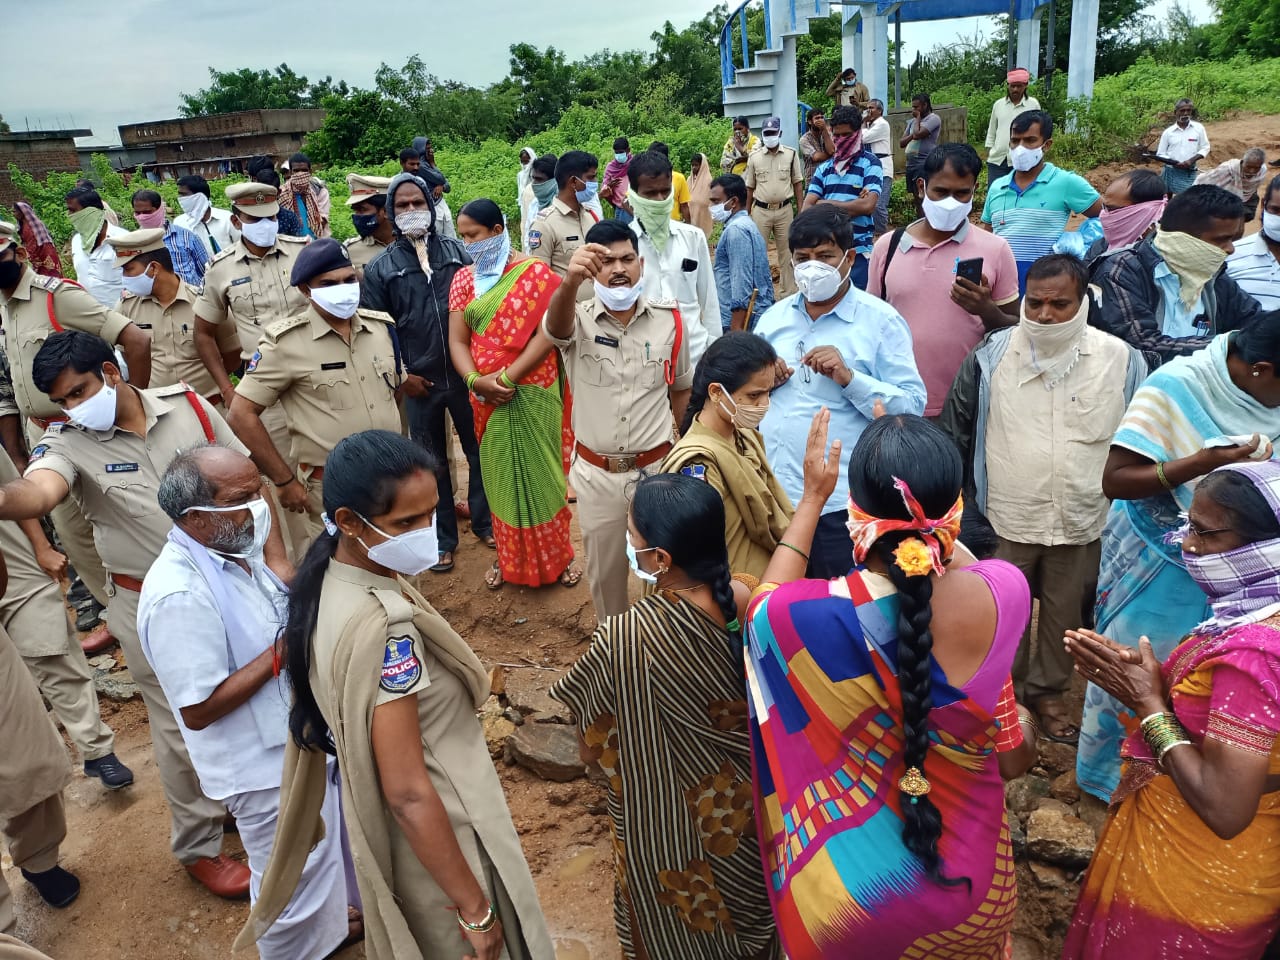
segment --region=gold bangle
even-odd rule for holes
[[[488,903],[486,914],[478,923],[472,923],[463,918],[460,909],[457,913],[457,919],[460,926],[466,931],[476,933],[485,933],[490,931],[495,925],[497,921],[497,915],[492,905]]]
[[[1167,477],[1165,471],[1165,462],[1156,462],[1156,476],[1163,488],[1168,491],[1172,491],[1174,486]]]

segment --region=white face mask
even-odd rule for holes
[[[762,134],[761,140],[766,149],[773,149],[779,146],[781,142],[781,136],[778,134]]]
[[[368,526],[387,539],[370,547],[361,539],[356,539],[366,549],[369,559],[375,563],[407,576],[416,575],[439,563],[438,541],[433,516],[431,526],[416,529],[394,537],[387,534],[358,513],[357,514]]]
[[[1039,165],[1044,158],[1044,151],[1042,147],[1031,149],[1018,145],[1010,150],[1010,163],[1014,170],[1021,172],[1027,172]]]
[[[155,278],[146,271],[136,276],[122,275],[122,283],[125,290],[137,297],[146,297],[152,294]]]
[[[834,298],[849,275],[841,275],[839,269],[821,261],[811,260],[794,265],[794,276],[797,287],[802,296],[810,303],[824,303]]]
[[[272,527],[270,507],[261,496],[242,505],[218,507],[210,506],[195,506],[183,511],[184,515],[191,512],[222,513],[236,512],[247,509],[251,514],[251,535],[248,543],[241,551],[221,550],[211,547],[215,552],[228,557],[247,559],[255,558],[261,555]]]
[[[658,580],[658,574],[643,570],[638,563],[638,553],[649,552],[658,548],[647,548],[637,551],[632,544],[629,531],[626,532],[626,553],[629,565],[634,574],[642,581],[649,584],[656,584]]]
[[[420,238],[426,235],[431,225],[432,215],[430,211],[422,210],[410,210],[396,216],[395,221],[396,225],[404,236],[414,239]]]
[[[261,219],[253,223],[241,222],[241,234],[244,239],[258,247],[267,248],[274,246],[278,233],[278,221],[267,219]]]
[[[103,385],[97,392],[74,407],[66,410],[67,415],[72,422],[89,430],[100,431],[108,430],[114,425],[116,417],[116,389],[105,381],[104,374]]]
[[[327,313],[344,320],[354,316],[360,301],[360,286],[357,281],[333,286],[312,288],[309,295],[314,304]]]
[[[594,284],[595,293],[607,310],[614,312],[629,310],[636,302],[643,289],[642,281],[633,286],[607,286],[596,280]]]
[[[1274,242],[1280,243],[1280,214],[1271,213],[1264,210],[1262,213],[1261,229],[1266,237]]]
[[[209,199],[199,192],[184,196],[178,196],[178,202],[183,212],[197,222],[202,221],[205,214],[210,208]]]
[[[713,222],[722,223],[727,222],[731,215],[727,208],[727,203],[711,205],[710,210],[710,215]]]
[[[966,220],[972,210],[973,202],[963,203],[950,196],[936,201],[925,195],[922,201],[923,212],[930,226],[939,232],[949,232],[957,230]]]

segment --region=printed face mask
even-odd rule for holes
[[[66,409],[67,415],[72,422],[89,430],[104,431],[113,426],[116,418],[116,389],[105,381],[105,374],[103,374],[103,385],[97,392],[74,407]]]
[[[359,236],[363,238],[367,238],[375,233],[377,229],[379,221],[379,217],[377,213],[366,215],[352,215],[352,222]]]
[[[414,239],[420,238],[426,235],[431,225],[432,215],[429,210],[412,210],[397,215],[395,219],[396,225],[404,236]]]
[[[656,584],[658,580],[658,575],[642,569],[638,563],[638,554],[651,551],[658,548],[647,548],[637,551],[633,545],[628,531],[626,535],[626,553],[631,570],[639,579],[648,584]]]
[[[438,540],[433,517],[431,526],[413,530],[395,537],[390,536],[362,516],[357,514],[368,526],[386,539],[370,547],[361,538],[356,541],[366,548],[370,561],[407,576],[417,575],[439,562]]]

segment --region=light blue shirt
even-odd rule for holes
[[[803,461],[812,418],[824,405],[830,410],[828,444],[838,438],[842,441],[840,481],[822,513],[847,510],[847,468],[854,445],[872,418],[875,399],[880,398],[888,414],[924,414],[927,393],[915,363],[912,336],[905,319],[888,304],[852,286],[831,312],[811,321],[800,293],[781,300],[760,318],[754,332],[768,341],[786,364],[795,370],[790,379],[773,393],[769,410],[761,426],[770,467],[794,503],[803,493]],[[854,377],[846,387],[800,364],[799,359],[810,350],[823,345],[836,346]]]
[[[719,300],[722,330],[730,330],[733,309],[745,309],[751,301],[752,291],[757,291],[753,316],[760,317],[774,302],[774,290],[764,238],[745,210],[739,210],[725,223],[717,245],[713,269]]]
[[[1204,314],[1203,292],[1191,308],[1187,308],[1182,302],[1180,292],[1180,279],[1169,267],[1162,258],[1153,270],[1153,277],[1161,292],[1163,304],[1162,332],[1166,337],[1178,338],[1201,337],[1208,335],[1208,327],[1203,324],[1197,325],[1195,319]]]

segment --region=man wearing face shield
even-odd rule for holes
[[[369,428],[400,432],[399,396],[403,378],[394,320],[387,314],[359,308],[360,286],[344,246],[329,237],[312,243],[297,258],[291,276],[292,283],[309,299],[307,311],[269,325],[238,386],[227,420],[249,449],[261,472],[275,484],[282,507],[307,517],[310,538],[321,530],[323,464],[332,448],[344,437]],[[262,413],[278,401],[285,413],[292,451],[299,463],[296,473],[263,424]]]
[[[73,496],[93,527],[94,540],[110,577],[108,617],[147,707],[155,760],[172,818],[171,848],[193,877],[217,895],[238,899],[248,894],[249,872],[243,865],[220,855],[225,808],[203,794],[165,694],[143,653],[137,629],[138,600],[144,577],[163,547],[172,523],[156,503],[160,477],[178,451],[199,437],[248,454],[216,410],[183,384],[143,391],[125,382],[114,353],[103,338],[80,331],[54,332],[37,351],[31,367],[31,382],[68,416],[68,422],[51,423],[32,453],[23,478],[0,487],[0,518],[18,520],[39,517]],[[284,550],[276,533],[268,549]]]
[[[449,444],[445,413],[451,417],[469,464],[468,503],[473,533],[488,546],[493,544],[491,516],[482,483],[479,452],[471,406],[465,383],[453,366],[448,349],[449,289],[456,271],[471,262],[462,244],[456,239],[438,235],[429,182],[408,172],[393,177],[388,187],[386,205],[396,239],[366,268],[359,306],[391,315],[401,344],[404,367],[409,375],[403,388],[410,435],[436,455],[440,503],[437,512],[440,559],[431,569],[441,574],[452,569],[459,536],[453,484],[445,461]]]
[[[139,602],[138,629],[142,648],[166,696],[204,792],[227,806],[234,815],[253,875],[260,880],[272,848],[278,815],[291,694],[281,672],[277,638],[287,621],[289,568],[272,569],[263,553],[272,528],[271,512],[257,468],[248,458],[224,447],[202,444],[177,455],[163,472],[157,492],[158,504],[173,522],[163,547],[147,575]],[[263,960],[328,956],[349,935],[337,791],[327,791],[321,811],[325,835],[307,859],[297,891],[279,918],[257,943]]]

